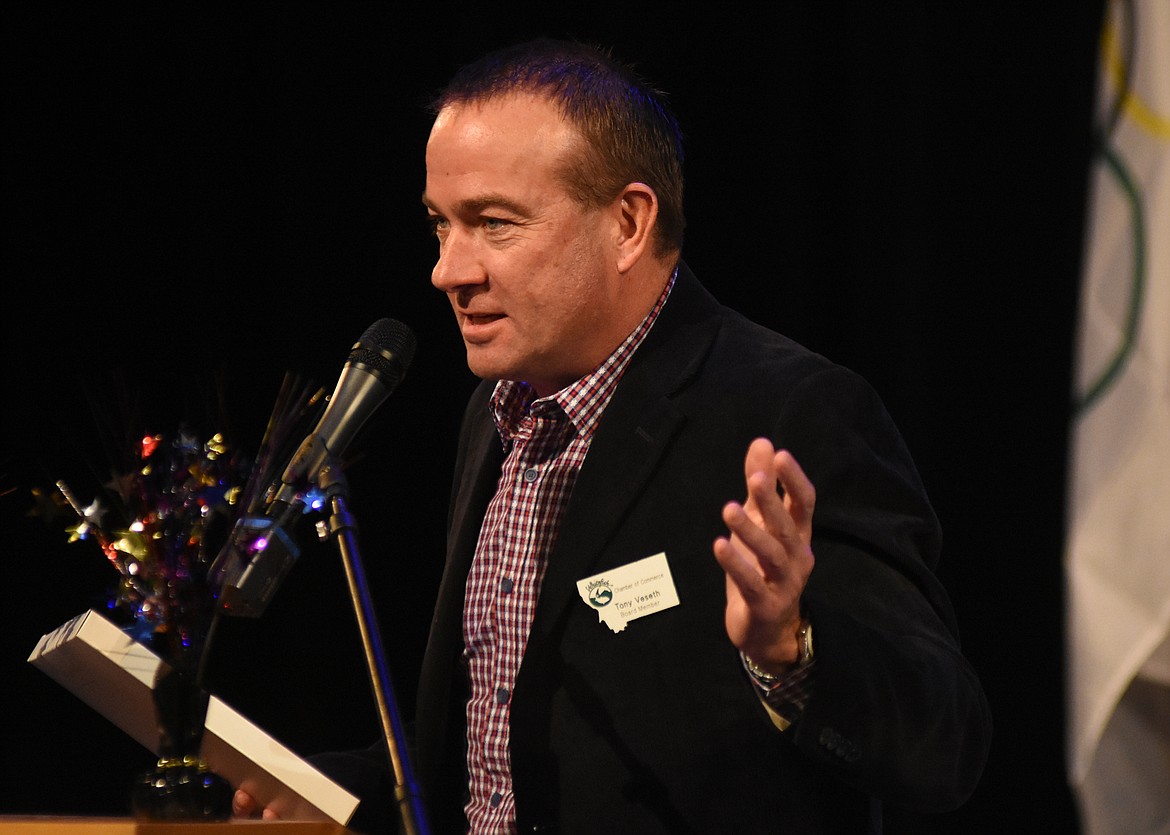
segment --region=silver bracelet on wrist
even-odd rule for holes
[[[814,657],[811,623],[806,619],[797,633],[798,650],[799,654],[795,669],[808,664]],[[768,673],[762,669],[745,654],[741,652],[741,657],[746,669],[756,681],[765,686],[772,686],[779,682],[783,676]]]

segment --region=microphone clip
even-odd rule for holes
[[[265,514],[247,514],[238,519],[231,536],[212,566],[212,577],[218,592],[218,607],[225,615],[256,618],[263,613],[300,554],[301,550],[291,533],[300,517],[326,509],[334,498],[348,494],[348,485],[341,465],[325,448],[315,433],[307,439],[286,469],[284,477],[270,492]],[[316,473],[307,473],[305,461],[324,461]]]
[[[300,554],[300,549],[275,518],[265,515],[248,514],[238,519],[228,542],[213,564],[211,571],[213,581],[218,591],[218,607],[224,615],[257,618],[264,612],[280,584]]]

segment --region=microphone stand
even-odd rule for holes
[[[408,748],[394,695],[373,607],[370,597],[357,542],[356,523],[347,508],[348,485],[340,467],[330,458],[319,473],[318,485],[330,499],[331,514],[327,522],[328,535],[336,539],[344,567],[363,643],[370,678],[395,780],[395,797],[405,835],[425,835],[429,832],[419,790],[410,766]]]

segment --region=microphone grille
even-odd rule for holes
[[[378,376],[392,389],[401,381],[413,359],[416,347],[416,338],[412,330],[404,324],[391,318],[383,318],[370,325],[353,347],[346,365],[360,365]]]

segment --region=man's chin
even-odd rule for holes
[[[467,363],[470,370],[477,377],[487,380],[516,379],[522,378],[519,373],[511,364],[502,361],[497,357],[490,356],[480,347],[467,344]]]

